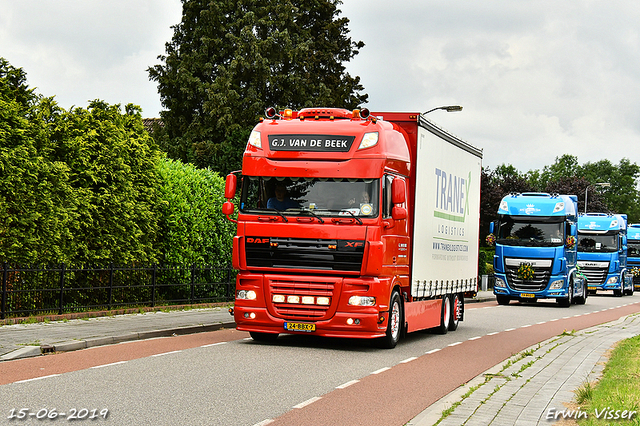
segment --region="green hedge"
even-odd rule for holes
[[[86,108],[73,108],[67,111],[59,107],[53,99],[36,95],[26,84],[26,74],[0,57],[0,260],[22,265],[62,263],[78,265],[165,263],[226,264],[230,262],[230,250],[234,226],[220,213],[224,199],[224,181],[215,173],[166,159],[143,127],[140,108],[129,104],[121,111],[120,105],[110,105],[96,99]]]

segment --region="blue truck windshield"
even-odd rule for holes
[[[631,257],[640,257],[640,241],[628,241],[628,256]]]
[[[589,234],[578,232],[578,252],[614,252],[618,251],[618,242],[617,233],[597,234]]]
[[[276,211],[284,215],[339,216],[348,216],[362,218],[368,218],[377,217],[379,213],[380,197],[380,179],[315,178],[266,177],[242,176],[242,192],[240,210],[246,213],[263,213],[267,211]]]
[[[564,245],[565,233],[563,220],[553,217],[536,217],[506,216],[500,217],[497,233],[497,243],[504,245],[521,246],[560,246]]]

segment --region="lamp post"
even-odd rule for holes
[[[586,215],[587,211],[587,205],[588,189],[596,186],[603,187],[610,187],[610,183],[602,182],[600,183],[595,183],[591,185],[587,186],[587,187],[585,190],[585,201],[584,212]]]
[[[425,115],[433,111],[438,110],[444,110],[448,112],[455,112],[460,111],[464,108],[462,106],[454,105],[452,106],[442,106],[434,108],[431,109],[423,113],[422,115]]]

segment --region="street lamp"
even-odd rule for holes
[[[424,115],[436,110],[444,110],[448,112],[455,112],[460,111],[464,108],[462,106],[454,105],[452,106],[442,106],[431,109],[422,114],[423,115]]]
[[[584,212],[586,215],[587,211],[587,205],[588,189],[596,186],[605,187],[609,187],[611,186],[610,183],[602,182],[604,183],[595,183],[591,185],[587,186],[587,187],[585,190],[585,203]]]

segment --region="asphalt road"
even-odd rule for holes
[[[567,330],[584,328],[640,310],[640,304],[618,306],[640,301],[640,295],[618,298],[605,295],[589,298],[586,305],[564,308],[542,301],[534,305],[499,306],[494,302],[467,305],[465,320],[456,331],[443,336],[426,333],[412,333],[392,350],[379,350],[366,341],[315,338],[311,336],[281,336],[274,345],[256,344],[244,333],[228,330],[126,343],[0,364],[0,418],[10,424],[8,417],[23,408],[34,414],[19,424],[44,424],[37,416],[55,409],[63,422],[74,411],[96,417],[91,423],[126,425],[254,425],[258,424],[369,425],[403,425],[430,404],[482,371],[531,345]],[[99,416],[108,408],[107,419]]]

